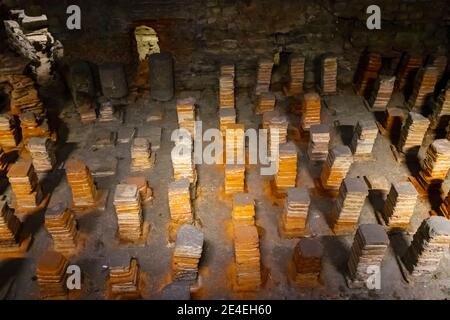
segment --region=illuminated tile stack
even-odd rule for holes
[[[289,82],[286,90],[287,95],[292,96],[300,94],[303,92],[304,76],[304,72],[305,58],[303,55],[294,53],[289,56]]]
[[[235,106],[234,80],[234,76],[229,74],[224,74],[226,75],[221,75],[219,78],[219,107],[220,109],[225,108],[234,108]]]
[[[219,117],[220,129],[224,137],[226,135],[225,131],[228,125],[235,124],[236,122],[236,110],[233,108],[225,108],[219,110]]]
[[[153,191],[149,184],[147,180],[144,176],[129,176],[124,179],[123,183],[126,184],[136,185],[138,188],[140,196],[141,202],[143,203],[153,198]]]
[[[357,229],[352,246],[350,258],[348,262],[349,280],[352,287],[365,287],[370,277],[381,268],[381,264],[389,245],[389,239],[383,227],[377,224],[362,224]]]
[[[127,241],[137,241],[141,238],[143,231],[143,216],[142,212],[140,194],[137,186],[132,184],[118,184],[116,187],[113,201],[117,218],[118,228],[118,233],[120,240]]]
[[[270,92],[263,92],[257,96],[256,113],[257,114],[262,114],[269,111],[273,111],[275,107],[276,102],[276,98],[274,94]]]
[[[414,235],[411,244],[402,258],[402,261],[410,275],[413,279],[429,281],[435,273],[438,268],[443,257],[448,251],[450,244],[450,220],[439,216],[432,216],[422,221],[420,226]]]
[[[20,132],[17,127],[13,117],[6,114],[0,114],[0,146],[3,148],[14,148],[19,144],[20,140]]]
[[[191,203],[190,188],[190,182],[186,179],[181,179],[170,183],[168,187],[168,198],[171,220],[175,225],[181,225],[185,223],[192,223],[194,219],[192,207]]]
[[[226,163],[232,164],[234,163],[245,164],[245,128],[244,124],[230,124],[226,126],[225,143],[225,149]]]
[[[430,60],[432,66],[436,68],[438,71],[438,80],[440,80],[445,72],[447,67],[448,60],[447,56],[443,55],[439,55],[441,56],[436,56],[431,58]]]
[[[406,229],[409,225],[417,202],[418,193],[413,184],[408,181],[403,182],[394,182],[387,197],[382,214],[385,222],[390,228]]]
[[[48,299],[52,300],[67,299],[67,274],[66,272],[69,262],[62,254],[55,251],[47,251],[38,258],[36,274],[37,280],[39,285],[40,295],[42,299]]]
[[[433,105],[433,109],[431,117],[436,124],[438,124],[441,118],[445,116],[450,116],[450,84],[448,84],[445,89],[441,91],[441,92],[436,100]]]
[[[310,197],[307,188],[289,188],[287,191],[287,196],[284,205],[284,209],[280,217],[279,225],[280,229],[280,236],[287,238],[295,238],[300,237],[305,235],[307,220],[308,213],[310,204]]]
[[[220,75],[222,76],[227,75],[231,75],[229,76],[235,77],[235,68],[234,64],[222,64],[220,67]]]
[[[180,227],[177,232],[172,264],[173,270],[173,279],[181,281],[193,281],[197,279],[198,273],[198,266],[202,255],[204,239],[203,233],[191,224],[185,224]]]
[[[385,111],[389,102],[391,99],[394,88],[396,78],[391,76],[380,76],[375,82],[371,97],[370,96],[369,103],[372,111]]]
[[[398,70],[397,70],[395,87],[396,91],[400,91],[404,89],[407,84],[413,79],[419,69],[422,66],[423,60],[422,56],[407,54],[406,52],[402,58],[399,64]]]
[[[321,123],[321,100],[320,96],[316,93],[307,93],[303,95],[301,102],[302,108],[301,126],[303,130],[309,130],[311,125],[316,125]]]
[[[341,145],[333,148],[329,150],[328,156],[326,161],[323,166],[320,178],[323,188],[327,190],[332,190],[337,191],[341,185],[342,181],[346,176],[353,162],[353,157],[350,149],[346,146]]]
[[[119,253],[110,257],[109,268],[109,275],[107,281],[107,293],[108,299],[121,300],[132,300],[141,298],[141,271],[137,259],[132,257],[125,253]]]
[[[35,137],[31,137],[28,142],[28,149],[31,155],[32,160],[34,168],[35,168],[36,172],[47,172],[51,171],[56,162],[55,149],[53,144],[51,140],[47,138]]]
[[[0,256],[5,257],[9,256],[14,257],[15,254],[19,252],[24,251],[28,248],[25,241],[21,235],[22,228],[22,224],[18,218],[14,215],[14,210],[9,207],[6,201],[2,199],[0,202]]]
[[[233,195],[232,220],[234,225],[255,225],[255,203],[254,198],[250,195],[246,193],[237,193]]]
[[[93,178],[89,169],[81,160],[72,159],[66,162],[66,173],[67,179],[71,189],[72,193],[73,206],[78,207],[85,207],[87,208],[95,206],[96,200],[97,191],[94,182]]]
[[[293,279],[296,284],[302,287],[317,287],[320,283],[320,276],[322,264],[323,251],[323,247],[318,238],[302,238],[295,247],[293,256],[294,272],[294,277]]]
[[[336,56],[327,55],[322,59],[321,80],[321,90],[323,94],[335,94],[337,91],[337,68],[338,64]]]
[[[131,165],[130,170],[134,172],[139,171],[143,171],[152,167],[153,165],[151,154],[151,145],[147,138],[135,138],[132,140],[130,154],[131,152]]]
[[[13,164],[10,169],[7,175],[14,195],[14,200],[16,207],[27,208],[36,208],[41,202],[43,198],[43,193],[33,166],[31,161],[22,160]]]
[[[423,161],[421,170],[419,173],[418,181],[420,182],[425,189],[428,189],[429,185],[433,184],[440,183],[444,180],[450,168],[450,141],[447,139],[436,139],[428,148]]]
[[[191,97],[183,99],[178,99],[176,107],[178,120],[179,129],[183,128],[188,130],[191,135],[191,138],[194,139],[195,137],[195,99]]]
[[[173,175],[176,180],[185,178],[189,180],[191,183],[195,183],[197,178],[195,165],[193,162],[193,140],[189,139],[183,139],[175,141],[175,147],[180,148],[178,152],[172,152],[171,156],[173,171]]]
[[[355,160],[359,158],[364,159],[371,156],[373,147],[375,143],[376,138],[378,134],[378,128],[376,124],[373,120],[366,120],[368,121],[359,120],[355,128],[351,145],[351,149],[353,153]]]
[[[422,67],[418,72],[415,78],[413,86],[413,92],[409,98],[408,102],[410,109],[414,109],[414,111],[421,112],[425,104],[427,99],[433,95],[434,89],[438,79],[439,74],[437,68],[430,66]]]
[[[328,153],[330,138],[330,129],[328,125],[322,124],[312,125],[310,128],[310,137],[308,147],[308,156],[311,161],[325,161],[327,157]]]
[[[48,123],[46,118],[42,116],[36,116],[36,114],[30,111],[20,114],[20,124],[23,143],[27,143],[29,138],[34,137],[43,137],[50,138],[51,134],[49,128]]]
[[[369,52],[363,56],[358,67],[357,74],[355,81],[355,88],[358,95],[365,96],[367,95],[368,91],[373,85],[378,76],[382,63],[382,59],[381,55],[377,53]]]
[[[287,138],[288,120],[286,116],[281,114],[276,110],[264,113],[263,118],[263,128],[268,130],[269,137],[268,144],[269,149],[271,155],[277,155],[279,150],[279,146],[287,142]]]
[[[260,59],[258,63],[256,86],[255,92],[257,95],[264,92],[269,92],[271,80],[273,64],[273,60],[264,59]]]
[[[353,233],[355,230],[367,196],[368,196],[368,187],[362,178],[353,178],[347,177],[342,181],[337,199],[335,201],[332,213],[333,219],[333,225],[332,227],[335,234],[342,234]]]
[[[245,165],[233,164],[225,164],[225,184],[224,188],[227,195],[230,195],[236,193],[240,193],[244,192],[245,186]]]
[[[260,259],[259,238],[256,226],[234,226],[234,240],[236,275],[236,289],[240,291],[254,291],[259,289],[261,285],[261,272]]]
[[[417,148],[421,146],[430,122],[427,118],[418,113],[410,112],[403,125],[401,131],[399,143],[398,150],[404,153],[406,153],[412,149]]]
[[[275,185],[279,191],[285,191],[289,188],[296,187],[297,171],[297,148],[293,142],[290,142],[280,145],[278,157],[277,168],[277,172],[275,176]]]
[[[47,209],[45,213],[45,226],[53,241],[53,247],[55,251],[65,254],[66,253],[72,253],[77,248],[78,234],[77,222],[72,211],[67,208],[63,203],[59,203],[54,206]]]

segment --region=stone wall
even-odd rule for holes
[[[145,24],[155,29],[159,35],[161,51],[172,51],[176,62],[176,78],[178,88],[200,89],[216,85],[218,65],[222,60],[236,63],[238,85],[245,87],[253,85],[257,58],[263,56],[273,56],[277,51],[300,52],[306,56],[306,81],[311,84],[314,80],[314,65],[320,55],[326,52],[333,52],[339,56],[339,80],[344,83],[350,82],[362,51],[367,47],[377,50],[392,61],[393,67],[403,51],[417,51],[423,54],[438,53],[448,54],[450,17],[447,0],[286,0],[282,1],[264,0],[130,0],[88,1],[47,0],[38,2],[42,5],[51,22],[50,31],[63,42],[66,56],[86,59],[94,62],[119,61],[129,65],[130,74],[137,62],[133,33],[134,26]],[[66,6],[77,3],[82,9],[82,31],[70,31],[65,28]],[[382,30],[367,30],[366,25],[366,6],[376,4],[382,8]]]

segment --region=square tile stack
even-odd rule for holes
[[[20,247],[22,240],[20,236],[22,225],[19,219],[14,215],[14,210],[9,207],[6,201],[2,199],[0,202],[0,254],[7,254],[8,252],[15,251]]]
[[[234,240],[236,271],[236,289],[244,291],[254,291],[259,289],[261,285],[261,272],[260,259],[259,238],[256,226],[234,226]]]
[[[129,184],[118,184],[116,187],[113,201],[117,218],[119,239],[126,241],[137,241],[141,238],[143,231],[143,218],[140,195],[137,185]]]
[[[422,168],[419,174],[418,182],[422,182],[425,189],[432,183],[438,183],[442,182],[445,178],[450,168],[450,141],[447,139],[436,139],[428,148],[425,157],[423,161]]]
[[[235,163],[240,164],[245,164],[245,128],[244,124],[230,124],[226,126],[225,139],[225,149],[226,163],[233,164]]]
[[[9,181],[11,185],[12,190],[14,194],[15,200],[17,207],[30,208],[36,208],[41,202],[43,198],[42,190],[39,184],[37,175],[31,162],[23,160],[13,164],[10,169],[7,175]]]
[[[272,111],[274,110],[276,102],[276,98],[274,94],[270,92],[263,92],[257,96],[256,114],[264,114],[265,112]]]
[[[351,254],[348,263],[349,278],[353,287],[366,287],[367,281],[372,275],[369,268],[373,268],[375,265],[381,268],[381,264],[389,245],[389,239],[386,232],[382,226],[377,224],[363,224],[358,227],[355,235],[351,250]]]
[[[396,82],[395,87],[396,91],[402,91],[408,83],[412,81],[417,73],[417,72],[422,65],[423,61],[422,57],[418,55],[412,55],[407,53],[403,55],[399,65],[396,76]]]
[[[295,238],[303,236],[305,234],[307,219],[310,203],[310,197],[307,189],[302,187],[300,188],[289,188],[287,191],[287,197],[284,203],[284,209],[280,217],[279,225],[280,229],[280,233],[282,237],[289,238]]]
[[[382,58],[379,53],[369,52],[364,55],[359,63],[358,69],[356,73],[355,85],[355,89],[358,95],[365,96],[367,95],[368,91],[372,86],[378,77],[379,70],[381,69],[382,62]]]
[[[236,193],[240,193],[244,192],[245,186],[245,165],[233,164],[225,164],[225,184],[224,188],[227,195],[230,195]]]
[[[393,133],[398,134],[400,133],[400,130],[403,123],[407,115],[407,112],[403,109],[395,107],[391,107],[387,109],[387,113],[384,126],[387,132],[392,136]]]
[[[415,78],[413,86],[413,90],[411,95],[408,100],[408,102],[410,109],[414,109],[414,111],[421,112],[426,102],[427,98],[433,95],[434,89],[438,80],[439,73],[436,67],[428,66],[426,67],[422,67],[418,72]]]
[[[173,175],[175,180],[186,178],[192,183],[196,183],[196,170],[195,165],[193,162],[193,141],[189,139],[182,139],[175,142],[175,147],[180,147],[180,152],[172,152],[171,156],[173,171]]]
[[[56,162],[55,151],[54,145],[50,139],[46,138],[36,137],[31,137],[28,142],[28,149],[30,152],[34,168],[35,168],[36,172],[47,172],[51,171]]]
[[[84,105],[80,107],[76,109],[77,110],[79,114],[81,123],[86,124],[91,124],[95,122],[97,118],[97,116],[95,108],[90,105]]]
[[[93,178],[89,169],[81,160],[72,159],[66,162],[66,174],[68,182],[72,191],[73,206],[78,207],[94,207],[96,202],[96,198],[97,192],[94,182]]]
[[[320,276],[323,253],[323,247],[319,239],[315,238],[302,238],[295,247],[293,256],[294,270],[294,282],[298,285],[304,287],[317,287],[320,283]]]
[[[380,76],[375,82],[369,102],[372,111],[385,111],[389,102],[391,99],[392,93],[394,89],[395,81],[396,78],[391,76]]]
[[[153,165],[151,154],[151,145],[147,138],[133,138],[131,146],[131,166],[130,170],[135,172],[136,171],[143,171],[152,167]]]
[[[235,65],[233,64],[221,64],[220,69],[220,74],[221,76],[228,75],[234,77],[235,77]]]
[[[171,220],[174,224],[181,225],[185,223],[192,223],[194,219],[193,212],[191,204],[190,187],[190,182],[186,179],[181,179],[170,183],[168,187],[168,198]]]
[[[305,93],[301,101],[302,109],[301,126],[303,130],[308,131],[311,125],[316,125],[321,123],[321,100],[320,96],[316,93]]]
[[[14,118],[6,114],[0,114],[0,146],[3,148],[14,148],[19,144],[20,140],[19,132],[15,123]]]
[[[255,92],[257,96],[261,93],[270,91],[271,77],[272,75],[273,61],[268,59],[260,59],[258,63],[257,75]]]
[[[450,115],[450,84],[449,82],[444,90],[441,91],[438,97],[433,105],[432,118],[436,123],[437,124],[438,124],[441,117]]]
[[[204,239],[203,233],[191,224],[185,224],[180,227],[177,232],[172,264],[173,270],[173,279],[183,281],[196,281],[198,274],[198,266],[202,255]]]
[[[321,80],[321,90],[323,94],[335,94],[337,91],[337,65],[338,67],[337,57],[329,55],[327,55],[322,59]]]
[[[136,258],[132,258],[131,256],[125,253],[117,253],[110,257],[109,268],[109,276],[107,282],[107,294],[109,299],[120,300],[129,300],[141,298],[141,292],[140,288],[141,274],[140,267]]]
[[[251,195],[244,193],[237,193],[233,195],[233,202],[232,217],[234,225],[255,225],[255,203],[254,199]]]
[[[123,183],[128,184],[136,185],[138,188],[140,196],[141,202],[145,202],[152,199],[153,195],[153,191],[148,182],[145,176],[129,176],[124,179]]]
[[[450,244],[450,220],[440,216],[432,216],[422,221],[422,222],[413,237],[413,239],[405,254],[402,258],[404,265],[411,276],[416,279],[429,280],[434,275],[440,264],[441,260],[448,251]]]
[[[375,143],[376,138],[378,134],[378,128],[374,120],[370,120],[364,121],[359,119],[355,128],[351,145],[351,149],[355,158],[355,160],[359,157],[367,157],[372,155],[372,150]]]
[[[22,139],[26,144],[29,138],[34,137],[46,137],[50,138],[50,132],[47,120],[42,116],[39,117],[31,111],[20,114],[20,124],[22,135]]]
[[[286,143],[287,139],[288,120],[286,116],[281,114],[276,110],[270,111],[263,114],[263,128],[268,130],[269,138],[268,145],[270,152],[271,156],[274,156],[278,154],[279,148],[280,145]]]
[[[313,161],[325,161],[327,157],[328,153],[330,138],[330,129],[328,125],[322,124],[312,125],[310,128],[310,136],[308,145],[308,149],[307,153],[310,160]]]
[[[280,145],[278,157],[277,168],[277,172],[275,176],[275,183],[276,187],[280,190],[285,190],[288,188],[292,188],[296,187],[297,171],[297,148],[293,142],[290,142]]]
[[[447,56],[441,55],[439,56],[434,56],[430,58],[430,64],[438,70],[438,80],[442,80],[441,79],[445,72],[447,68],[448,61]]]
[[[100,104],[99,113],[99,121],[102,122],[108,122],[112,121],[117,120],[117,119],[114,114],[115,114],[115,109],[113,104],[109,101],[106,101]]]
[[[221,75],[219,78],[219,107],[220,109],[225,108],[234,108],[235,106],[234,80],[234,76],[233,76],[229,74],[224,74],[226,75]]]
[[[304,74],[305,57],[303,55],[294,53],[289,56],[289,82],[287,88],[287,95],[291,96],[300,94],[303,92]]]
[[[183,99],[178,99],[177,102],[177,107],[176,105],[177,110],[178,124],[180,129],[183,128],[187,129],[191,135],[191,138],[194,139],[195,135],[195,104],[196,100],[191,97]]]
[[[55,251],[62,253],[72,253],[77,247],[78,235],[77,222],[72,211],[67,208],[63,203],[57,203],[56,205],[47,209],[45,213],[45,226],[53,241],[53,247]]]
[[[383,217],[386,224],[391,228],[396,228],[405,229],[408,227],[416,205],[418,193],[413,184],[408,181],[403,182],[394,182],[392,185],[386,200],[383,211]]]
[[[430,123],[430,121],[419,113],[409,112],[408,116],[405,121],[402,127],[399,141],[398,150],[406,154],[410,149],[415,148],[421,146],[426,133]]]
[[[349,233],[353,233],[356,228],[361,213],[367,196],[368,196],[368,187],[362,178],[354,178],[346,177],[342,182],[340,187],[338,196],[335,201],[332,213],[333,219],[333,229],[334,233],[339,235]]]
[[[220,108],[219,113],[220,131],[221,130],[223,135],[225,136],[225,131],[228,125],[235,124],[236,122],[236,110],[233,108],[224,108],[226,109],[221,109]]]
[[[41,299],[67,299],[67,283],[66,285],[67,276],[66,272],[69,262],[62,254],[54,251],[47,251],[38,258],[36,274],[40,292]]]
[[[353,157],[350,148],[346,146],[340,145],[329,150],[328,156],[326,161],[323,166],[320,177],[323,188],[327,190],[332,190],[337,191],[341,185],[342,181],[346,176],[353,162]]]

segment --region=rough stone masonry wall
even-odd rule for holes
[[[339,80],[345,84],[351,81],[361,52],[367,47],[379,50],[384,56],[393,58],[393,66],[403,51],[408,50],[427,54],[436,52],[448,54],[450,17],[448,0],[286,0],[282,1],[264,0],[115,0],[101,1],[79,0],[48,0],[40,2],[51,21],[50,31],[63,42],[66,56],[82,58],[99,63],[105,61],[119,61],[127,64],[131,74],[137,58],[133,36],[133,28],[142,23],[153,27],[160,36],[160,49],[173,52],[176,63],[175,68],[178,88],[202,89],[208,86],[215,86],[217,82],[217,67],[220,61],[228,60],[236,63],[238,85],[244,87],[251,86],[254,82],[256,63],[258,58],[265,55],[272,56],[278,50],[303,53],[306,57],[306,82],[314,82],[314,64],[321,53],[332,52],[339,56]],[[82,9],[82,31],[70,31],[65,28],[66,6],[77,3]],[[382,18],[381,30],[367,30],[366,25],[366,9],[371,3],[381,6]]]

